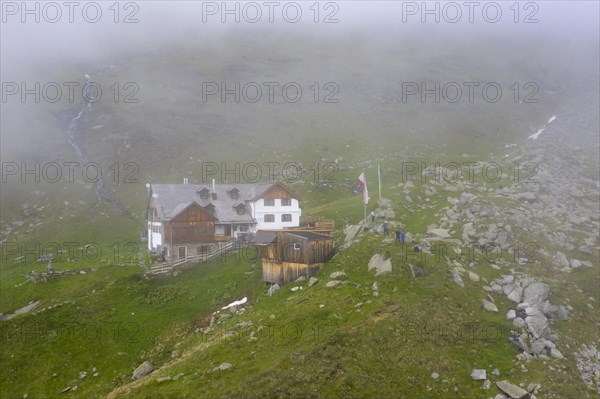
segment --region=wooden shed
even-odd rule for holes
[[[299,231],[288,230],[284,231],[258,231],[252,241],[258,248],[262,261],[263,280],[270,283],[285,284],[295,280],[301,276],[310,277],[316,275],[333,253],[333,238],[327,235],[308,231]]]

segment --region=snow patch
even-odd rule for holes
[[[236,301],[233,302],[226,306],[222,308],[222,310],[226,310],[226,309],[244,304],[247,302],[247,297],[244,297],[243,299]]]

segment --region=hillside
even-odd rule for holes
[[[598,38],[591,35],[579,40],[557,28],[546,31],[525,28],[506,35],[497,30],[408,30],[403,27],[342,28],[344,33],[298,27],[280,35],[266,26],[244,26],[211,33],[183,23],[172,36],[143,38],[119,36],[114,50],[70,59],[49,56],[45,63],[10,64],[2,79],[96,83],[105,89],[103,99],[90,105],[81,101],[40,102],[11,100],[2,103],[2,189],[0,195],[0,396],[8,398],[504,398],[511,395],[529,398],[596,398],[600,390],[600,291],[600,120]],[[250,182],[255,165],[261,173],[258,181],[281,180],[301,197],[303,214],[335,220],[335,255],[315,277],[284,285],[270,296],[261,275],[261,262],[251,247],[180,271],[176,275],[147,279],[143,271],[157,260],[140,240],[148,197],[145,183],[218,182]],[[257,102],[206,95],[207,83],[293,83],[302,88],[302,99],[293,103],[279,88],[271,102],[266,94]],[[472,102],[464,94],[458,102],[406,94],[407,84],[498,84],[504,94],[498,102],[486,101],[478,89]],[[375,221],[364,223],[362,197],[353,191],[362,170],[366,174]],[[155,371],[133,381],[133,371],[148,360]],[[396,227],[407,230],[406,246],[393,241]],[[51,253],[57,278],[43,278]],[[96,164],[104,177],[99,182],[85,165]],[[115,102],[110,87],[116,82],[121,90]],[[377,165],[381,167],[381,199],[377,182]],[[390,226],[391,236],[382,235],[385,220]],[[246,304],[221,309],[245,297]],[[53,165],[62,173],[54,180]]]

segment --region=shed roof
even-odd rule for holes
[[[252,237],[251,243],[257,245],[266,245],[274,242],[277,238],[277,232],[273,231],[258,231],[253,238]]]
[[[284,231],[285,234],[298,236],[310,240],[308,241],[319,240],[332,239],[332,237],[324,234],[314,232],[304,231]]]

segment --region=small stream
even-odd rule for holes
[[[67,129],[67,141],[73,148],[79,159],[84,163],[88,163],[89,161],[84,148],[84,142],[85,130],[83,120],[86,113],[92,109],[92,105],[94,98],[90,89],[89,75],[85,75],[86,81],[84,85],[84,95],[77,114],[71,121]],[[132,217],[131,213],[117,196],[111,189],[104,177],[105,173],[100,173],[94,187],[94,193],[96,197],[96,202],[95,207],[104,201],[112,204],[123,213],[126,217]]]

